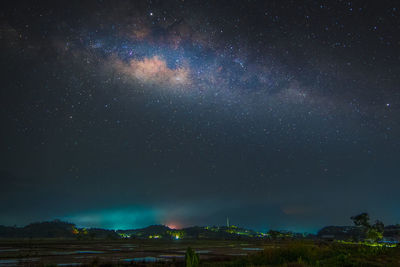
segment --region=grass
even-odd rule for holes
[[[293,242],[276,248],[267,247],[263,252],[252,254],[251,255],[227,262],[205,262],[202,266],[293,266],[400,266],[400,249],[391,247],[369,246],[357,244],[346,244],[334,242],[327,244],[318,244],[310,242]]]

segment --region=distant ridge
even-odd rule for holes
[[[343,240],[365,239],[365,234],[358,226],[330,226],[324,227],[319,231],[317,235],[310,234],[296,233],[288,231],[277,231],[271,230],[266,233],[259,232],[252,230],[238,227],[233,225],[227,226],[196,226],[179,229],[173,229],[163,225],[151,225],[140,229],[122,230],[110,230],[98,228],[78,228],[75,224],[58,220],[39,222],[29,224],[23,227],[7,226],[0,226],[0,238],[5,239],[21,239],[32,238],[36,239],[59,238],[83,240],[104,239],[150,239],[169,240],[192,239],[225,240],[250,239],[327,239]],[[383,235],[385,240],[392,241],[400,241],[400,225],[390,225],[385,227]]]
[[[121,239],[125,238],[142,239],[179,240],[177,239],[219,239],[223,240],[236,239],[261,239],[269,237],[268,233],[263,233],[247,229],[234,226],[208,226],[204,227],[198,226],[189,227],[181,229],[173,229],[163,225],[151,225],[140,229],[122,230],[109,230],[97,228],[78,228],[75,224],[58,220],[40,222],[32,223],[23,227],[0,226],[0,238],[46,238],[89,239],[101,239],[105,238],[112,239]],[[283,238],[303,237],[303,235],[290,232],[282,232],[274,231],[280,234],[276,235]]]

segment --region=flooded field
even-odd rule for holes
[[[144,263],[167,262],[183,262],[185,253],[188,246],[193,248],[202,260],[222,259],[228,259],[243,256],[263,250],[264,244],[260,243],[248,244],[244,244],[238,241],[186,241],[182,240],[164,241],[131,240],[127,241],[88,241],[64,240],[60,241],[52,240],[41,240],[27,241],[0,241],[0,266],[25,266],[29,265],[34,266],[41,265],[64,266],[76,266],[88,264],[94,261],[103,263],[124,264]]]

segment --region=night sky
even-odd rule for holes
[[[13,1],[0,8],[0,71],[1,75],[0,114],[0,225],[24,225],[31,222],[59,218],[83,226],[127,229],[159,224],[180,227],[196,225],[223,225],[228,215],[232,224],[255,229],[286,229],[298,231],[315,231],[324,225],[350,225],[350,216],[365,211],[388,224],[400,223],[400,2],[392,1],[159,1]]]

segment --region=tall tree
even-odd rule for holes
[[[368,213],[361,213],[361,214],[354,216],[351,217],[351,218],[356,226],[361,226],[363,229],[367,239],[377,242],[383,238],[384,226],[383,222],[379,220],[376,221],[375,224],[371,225],[369,221],[370,220],[369,215]]]
[[[369,220],[370,220],[369,215],[368,213],[361,213],[361,214],[354,216],[351,217],[351,218],[356,226],[362,226],[368,228],[370,227]]]

